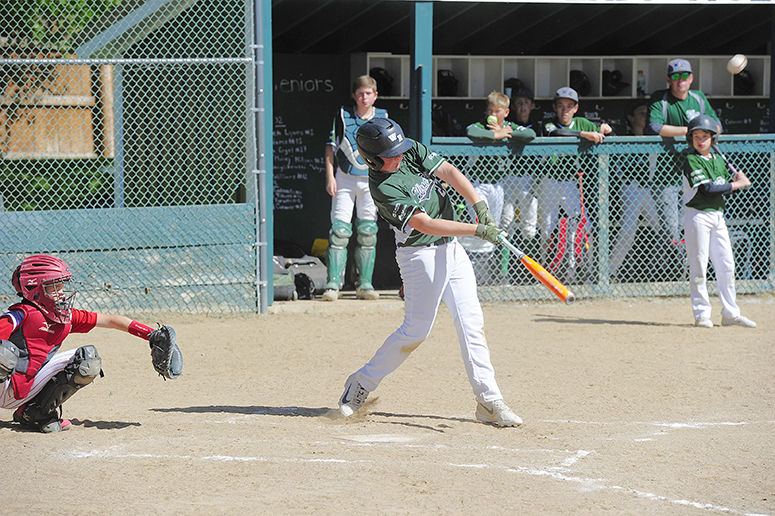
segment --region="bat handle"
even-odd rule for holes
[[[729,169],[733,174],[733,175],[738,173],[738,172],[734,166],[729,162],[727,158],[720,150],[718,146],[719,145],[713,144],[713,148],[722,158]]]
[[[516,255],[517,259],[521,259],[526,254],[512,244],[505,236],[501,234],[497,237],[503,244],[506,247],[513,253]]]

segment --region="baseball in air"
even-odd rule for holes
[[[488,125],[498,124],[497,123],[497,117],[494,115],[489,115],[486,120]]]
[[[727,69],[729,73],[733,74],[737,74],[741,72],[747,65],[747,56],[740,54],[736,54],[730,58],[727,64]]]

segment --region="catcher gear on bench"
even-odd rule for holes
[[[65,262],[58,258],[47,255],[34,255],[25,258],[15,270],[12,276],[12,283],[18,294],[39,308],[46,318],[53,322],[64,324],[71,321],[71,310],[76,291],[73,285],[73,278],[69,268]]]
[[[182,373],[183,365],[183,359],[179,348],[176,343],[176,335],[174,329],[168,326],[162,326],[158,329],[153,331],[149,336],[149,343],[151,350],[152,365],[158,374],[167,379],[175,379]]]
[[[360,155],[370,168],[380,171],[384,163],[383,158],[395,157],[408,151],[413,145],[412,141],[406,138],[400,125],[389,118],[372,118],[358,129],[356,136],[356,141]]]
[[[7,340],[0,340],[0,383],[4,382],[8,377],[12,375],[15,371],[16,366],[19,360],[20,351],[16,345]]]
[[[719,123],[711,117],[707,115],[698,115],[689,122],[686,136],[687,142],[691,147],[692,143],[692,132],[699,129],[709,131],[712,135],[712,144],[716,145],[718,142],[718,136],[721,131]]]
[[[46,427],[60,420],[56,410],[80,389],[89,384],[99,375],[104,376],[101,367],[101,360],[95,347],[90,345],[78,348],[64,369],[53,376],[36,396],[21,409],[14,414],[14,420],[28,426],[39,425],[44,433]]]

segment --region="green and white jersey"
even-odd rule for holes
[[[513,130],[511,138],[505,138],[497,141],[521,144],[526,144],[535,139],[536,135],[534,130],[510,121],[504,120],[504,127],[508,126]],[[488,128],[486,122],[476,122],[467,126],[466,131],[468,137],[474,141],[480,143],[484,142],[489,143],[494,141],[495,132]]]
[[[687,156],[684,167],[683,192],[685,205],[703,211],[716,211],[725,209],[725,197],[720,194],[704,194],[698,190],[698,186],[705,183],[710,183],[721,185],[729,182],[730,177],[726,165],[721,156],[714,154],[703,156],[695,152],[691,152]]]
[[[597,124],[583,117],[576,117],[572,118],[571,123],[567,126],[562,125],[556,117],[555,118],[545,123],[543,131],[544,136],[556,136],[556,134],[551,134],[560,129],[565,129],[575,131],[588,131],[599,132],[600,128]]]
[[[698,115],[705,114],[718,121],[718,117],[702,91],[696,90],[689,90],[687,98],[683,100],[677,98],[668,90],[658,90],[652,97],[652,103],[649,108],[649,126],[656,135],[663,125],[680,126],[687,126],[689,122]]]
[[[414,145],[404,155],[398,169],[394,172],[369,171],[369,186],[372,197],[378,209],[379,215],[387,221],[395,231],[397,247],[422,246],[433,243],[446,237],[428,235],[415,230],[408,225],[410,219],[415,213],[422,211],[432,218],[439,219],[455,220],[453,207],[441,180],[432,174],[446,160],[440,155],[431,151],[421,143],[413,141]]]

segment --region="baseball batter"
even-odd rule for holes
[[[401,365],[428,336],[434,323],[440,301],[444,300],[453,318],[466,371],[477,401],[476,418],[480,421],[502,427],[519,425],[522,421],[506,404],[497,384],[483,328],[483,314],[477,295],[473,268],[466,252],[454,237],[471,234],[497,244],[502,233],[495,225],[492,215],[471,184],[458,169],[423,145],[405,137],[401,127],[389,118],[374,118],[359,128],[356,139],[360,154],[369,165],[370,190],[380,214],[394,229],[397,247],[396,256],[405,290],[405,317],[402,325],[388,337],[370,360],[346,380],[344,391],[339,401],[340,412],[346,417],[357,411],[385,377]],[[442,182],[453,188],[475,207],[480,224],[456,222],[452,204]]]
[[[156,330],[123,316],[97,313],[71,308],[76,293],[69,267],[61,259],[47,255],[34,255],[24,259],[12,274],[12,284],[22,300],[0,315],[0,408],[15,409],[13,420],[26,428],[48,433],[66,430],[72,425],[69,420],[60,418],[62,404],[79,390],[89,384],[98,376],[102,376],[101,359],[95,346],[89,345],[58,353],[62,343],[70,333],[86,333],[97,327],[119,329],[153,342],[161,335],[169,340],[168,327]],[[163,372],[167,378],[175,378],[182,370],[182,358],[176,344],[172,343],[178,354],[173,361],[173,374]]]
[[[716,271],[718,292],[722,303],[722,325],[738,325],[746,327],[756,327],[755,323],[741,315],[736,299],[734,280],[734,257],[724,216],[725,201],[724,196],[752,185],[744,173],[738,171],[731,179],[722,156],[711,152],[719,131],[718,121],[706,115],[700,115],[689,121],[687,139],[690,149],[684,168],[683,187],[685,205],[684,224],[693,312],[696,327],[713,327],[706,281],[708,261],[709,257]]]

